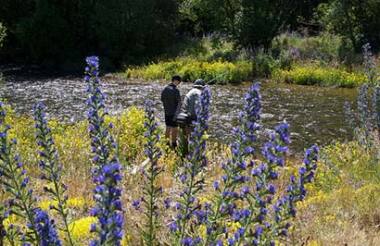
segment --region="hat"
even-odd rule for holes
[[[206,85],[203,79],[198,79],[194,81],[194,85],[197,86],[205,86]]]

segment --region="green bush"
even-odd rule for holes
[[[365,43],[370,43],[376,52],[380,50],[380,18],[377,17],[380,15],[380,1],[376,0],[353,0],[349,1],[343,0],[330,0],[332,1],[327,1],[319,6],[319,14],[318,19],[326,31],[340,35],[347,39],[352,43],[355,49],[358,54]]]
[[[271,54],[267,53],[263,50],[259,50],[254,57],[253,62],[254,62],[253,71],[253,75],[256,77],[269,77],[278,65],[276,60],[275,60]]]
[[[315,85],[328,86],[347,87],[351,88],[359,85],[366,82],[367,80],[366,76],[362,73],[348,72],[342,69],[323,67],[315,67],[317,66],[298,66],[290,70],[277,70],[274,74],[273,79],[278,82],[282,82],[291,83],[302,85]]]
[[[272,44],[272,52],[278,56],[282,52],[286,51],[292,53],[293,57],[302,60],[316,60],[326,62],[336,61],[341,60],[340,57],[341,48],[343,44],[342,39],[338,36],[326,33],[322,33],[322,34],[318,36],[306,37],[296,33],[284,33],[275,38]],[[353,54],[353,49],[349,51]]]
[[[161,79],[169,80],[174,74],[178,74],[182,76],[185,81],[193,81],[198,78],[202,78],[210,83],[232,83],[239,82],[250,79],[252,72],[252,63],[245,61],[239,61],[234,63],[223,61],[218,61],[208,62],[191,59],[179,59],[175,61],[171,61],[154,63],[143,67],[131,68],[127,69],[126,74],[128,78],[140,78],[148,80]]]

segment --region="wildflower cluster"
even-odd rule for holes
[[[187,232],[189,229],[189,222],[196,216],[203,212],[199,210],[199,201],[197,201],[196,195],[203,189],[204,183],[204,170],[207,164],[206,151],[206,139],[205,134],[208,129],[209,110],[210,106],[211,94],[209,87],[205,87],[200,96],[198,104],[196,106],[196,114],[197,118],[193,123],[193,130],[191,133],[189,143],[189,153],[186,159],[182,170],[179,177],[180,181],[184,187],[176,204],[177,216],[170,224],[170,229],[176,236],[177,243],[188,244],[190,242],[197,241],[197,238],[194,239],[186,236]]]
[[[378,74],[376,70],[376,64],[375,60],[371,51],[371,46],[369,43],[365,43],[362,48],[363,52],[363,56],[365,72],[369,83],[372,84],[377,84],[378,86]]]
[[[59,243],[53,221],[51,221],[46,213],[46,217],[50,222],[43,228],[52,232],[48,235],[44,233],[39,226],[39,215],[41,214],[41,210],[35,204],[36,200],[33,196],[33,190],[29,188],[29,183],[30,179],[27,175],[19,156],[15,151],[16,140],[14,139],[10,141],[8,137],[8,131],[10,130],[10,126],[6,125],[5,120],[6,113],[3,104],[0,102],[0,170],[1,184],[6,192],[10,194],[11,196],[7,203],[8,210],[5,216],[16,215],[27,221],[27,225],[23,233],[18,226],[10,225],[9,232],[6,236],[10,244],[13,245],[17,237],[21,236],[21,240],[25,246],[36,242],[40,245],[50,245],[46,243],[52,241]]]
[[[51,205],[50,209],[56,210],[60,215],[64,224],[64,230],[67,236],[67,242],[69,245],[73,245],[73,241],[70,234],[68,216],[67,200],[68,198],[65,194],[67,187],[61,182],[62,170],[62,166],[60,165],[57,151],[55,147],[50,128],[48,126],[45,111],[45,107],[42,103],[38,103],[35,107],[34,111],[34,115],[36,131],[36,138],[39,149],[39,154],[40,158],[39,165],[42,171],[41,178],[49,183],[44,188],[45,192],[49,194],[52,199],[56,201],[56,205]]]
[[[89,133],[91,140],[91,147],[93,166],[93,180],[96,185],[94,192],[94,198],[96,205],[92,210],[92,215],[98,218],[99,225],[93,224],[90,231],[98,233],[99,237],[90,244],[92,245],[120,245],[123,234],[123,221],[122,206],[120,198],[121,196],[121,190],[119,184],[122,178],[121,170],[121,166],[117,158],[114,154],[116,145],[110,133],[111,126],[106,126],[104,119],[106,115],[104,101],[104,96],[101,91],[100,87],[99,70],[99,58],[94,56],[85,58],[87,63],[85,80],[88,85],[88,89],[89,97],[87,101],[88,109]]]
[[[190,202],[195,205],[189,207],[193,210],[183,210],[183,203],[177,203],[176,209],[180,211],[176,219],[170,225],[170,230],[176,233],[181,232],[185,234],[178,243],[182,245],[274,245],[277,240],[288,235],[291,217],[283,215],[286,211],[288,215],[295,216],[294,204],[306,196],[305,184],[312,181],[316,167],[317,154],[313,154],[318,150],[315,145],[311,150],[307,150],[304,162],[304,167],[300,168],[300,176],[297,183],[293,177],[287,193],[283,198],[277,191],[276,182],[279,176],[279,169],[285,166],[290,138],[289,125],[285,122],[278,125],[270,136],[269,141],[263,144],[260,152],[265,161],[258,160],[257,145],[257,134],[260,128],[261,99],[259,89],[259,84],[254,84],[245,97],[244,111],[240,115],[240,126],[233,130],[234,141],[231,145],[231,159],[222,165],[223,172],[222,179],[212,183],[217,195],[202,204],[194,197]],[[185,186],[185,190],[181,195],[186,195],[189,186]],[[180,227],[184,225],[190,227],[185,229]]]
[[[375,147],[380,139],[380,86],[370,88],[368,84],[365,84],[360,87],[358,96],[357,101],[357,112],[354,111],[350,103],[346,102],[344,108],[347,120],[354,132],[354,136],[359,143],[364,146],[368,149]]]
[[[23,240],[31,242],[39,239],[38,233],[34,227],[34,215],[33,211],[34,207],[34,199],[32,195],[32,190],[28,188],[29,178],[27,175],[19,156],[15,152],[14,148],[16,143],[16,140],[9,141],[8,132],[10,130],[10,126],[5,124],[5,119],[6,113],[3,105],[1,102],[0,107],[0,177],[1,177],[0,181],[6,192],[13,194],[12,198],[8,200],[7,204],[9,209],[6,213],[6,217],[12,214],[17,214],[28,221],[29,228],[33,233]]]
[[[158,165],[158,161],[161,155],[161,151],[158,146],[160,138],[159,133],[158,125],[155,120],[154,112],[153,108],[152,101],[148,100],[145,104],[145,113],[146,117],[145,124],[146,131],[145,134],[146,141],[145,148],[145,153],[149,160],[149,165],[147,169],[143,171],[144,179],[144,196],[142,200],[145,205],[145,210],[146,220],[145,231],[143,231],[143,234],[146,245],[156,245],[156,232],[159,225],[158,210],[158,198],[162,192],[162,188],[157,186],[157,176],[164,170]]]
[[[376,70],[374,58],[371,52],[371,47],[368,43],[363,46],[363,55],[366,75],[369,83],[367,84],[363,84],[359,89],[359,94],[357,100],[357,112],[353,111],[350,103],[346,102],[344,108],[348,122],[353,129],[355,138],[367,149],[370,149],[377,146],[380,139],[380,85],[378,79],[380,78]]]
[[[296,216],[296,212],[295,207],[296,203],[304,200],[306,196],[307,192],[305,186],[306,184],[311,183],[314,179],[317,166],[318,156],[319,152],[319,148],[315,145],[305,151],[305,156],[303,161],[303,165],[300,167],[298,172],[299,176],[297,180],[295,176],[291,176],[286,195],[277,201],[276,205],[272,206],[275,212],[274,218],[275,224],[274,228],[275,236],[285,236],[288,234],[288,230],[291,225],[290,223],[290,219]]]
[[[235,141],[231,145],[231,159],[228,163],[221,165],[226,175],[223,175],[222,180],[214,182],[214,188],[217,192],[216,198],[211,210],[209,212],[209,223],[207,223],[207,237],[206,242],[215,241],[219,235],[224,233],[226,229],[223,225],[218,224],[218,222],[232,216],[235,222],[240,219],[246,218],[251,215],[249,210],[236,210],[236,203],[243,197],[247,196],[251,191],[249,186],[242,185],[251,180],[246,171],[255,164],[249,159],[254,156],[255,150],[253,146],[256,140],[256,133],[260,128],[261,98],[259,90],[261,86],[257,83],[251,87],[249,91],[245,96],[245,100],[244,111],[239,115],[240,127],[234,128],[233,133]],[[204,205],[205,208],[210,207],[209,203]]]
[[[49,246],[53,245],[56,246],[60,246],[62,245],[55,227],[54,220],[51,220],[46,212],[40,209],[35,209],[35,227],[37,231],[41,238],[41,240],[39,244],[41,246]]]

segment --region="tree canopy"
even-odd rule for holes
[[[358,52],[364,43],[369,42],[376,51],[380,48],[380,2],[376,0],[353,1],[339,0],[286,1],[282,0],[191,0],[110,0],[106,1],[86,0],[69,0],[65,1],[49,0],[1,0],[0,9],[0,22],[7,28],[7,37],[0,55],[7,60],[54,64],[78,60],[89,54],[97,54],[106,59],[110,65],[117,67],[126,64],[143,62],[163,53],[175,43],[188,38],[200,37],[215,33],[230,39],[240,48],[268,48],[273,38],[284,31],[307,29],[311,34],[326,31],[343,36]]]

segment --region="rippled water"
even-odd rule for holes
[[[294,152],[299,153],[307,146],[316,143],[323,145],[327,144],[334,140],[342,140],[350,138],[350,132],[344,120],[343,106],[345,101],[353,101],[356,95],[356,91],[351,89],[322,88],[316,87],[298,86],[282,84],[267,83],[262,85],[263,111],[263,123],[267,129],[284,120],[290,122],[292,134],[292,148]],[[44,101],[48,106],[49,116],[59,118],[66,121],[76,121],[85,118],[85,110],[86,86],[82,79],[67,77],[51,79],[28,79],[14,76],[6,78],[4,83],[0,85],[0,97],[6,99],[19,114],[30,114],[33,106],[38,101]],[[159,99],[164,84],[156,82],[148,83],[140,81],[128,81],[112,78],[104,78],[103,89],[107,95],[107,105],[112,113],[118,113],[132,105],[142,106],[145,99],[154,99],[158,117],[163,120],[162,106]],[[219,139],[229,139],[232,126],[236,123],[238,112],[242,106],[243,96],[250,84],[235,86],[211,86],[213,95],[212,105],[211,134]],[[191,84],[180,84],[180,90],[183,96],[191,88]]]

